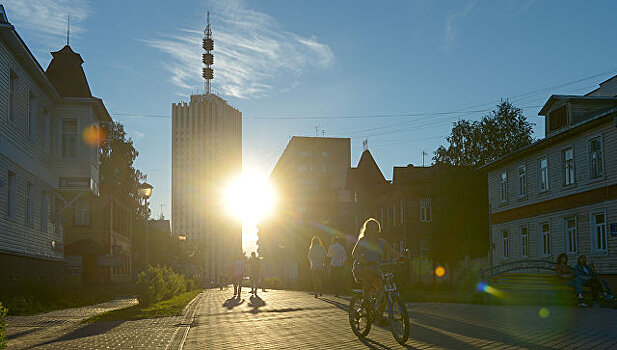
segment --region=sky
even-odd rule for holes
[[[65,46],[67,14],[71,17],[70,46],[81,55],[93,95],[102,98],[113,119],[124,124],[139,153],[135,166],[147,175],[154,188],[151,203],[154,217],[171,215],[171,104],[188,100],[191,93],[203,93],[201,74],[201,43],[207,10],[210,14],[215,47],[213,90],[243,113],[243,167],[268,176],[292,136],[351,137],[353,167],[359,162],[364,138],[386,178],[391,179],[393,166],[419,165],[430,163],[433,151],[443,143],[456,119],[480,119],[503,99],[510,99],[534,125],[534,138],[544,137],[544,119],[536,114],[551,94],[584,94],[617,73],[617,47],[614,43],[614,15],[617,11],[617,1],[541,1],[365,1],[210,1],[206,0],[164,1],[7,0],[3,2],[8,18],[43,67],[47,67],[53,52]],[[253,250],[255,236],[246,234],[244,247]]]

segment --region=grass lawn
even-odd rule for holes
[[[190,301],[198,295],[203,290],[198,289],[177,295],[170,299],[155,303],[143,308],[141,304],[100,314],[89,318],[83,321],[83,323],[89,323],[111,321],[132,320],[163,317],[178,315]]]
[[[31,288],[30,292],[24,292],[20,295],[16,295],[0,296],[0,301],[9,311],[9,315],[29,315],[47,312],[62,309],[78,307],[97,304],[113,300],[115,295],[111,291],[99,288],[87,287],[68,287],[46,286],[37,286]]]

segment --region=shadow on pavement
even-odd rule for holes
[[[43,328],[36,327],[38,328],[34,328],[20,332],[8,335],[7,338],[7,340],[11,340],[19,337],[24,336],[42,329]]]
[[[110,322],[103,322],[93,323],[80,328],[69,333],[61,337],[39,344],[37,344],[29,348],[34,348],[40,346],[51,344],[64,341],[77,339],[92,336],[99,335],[105,333],[118,326],[126,321],[112,321]]]
[[[260,297],[256,295],[252,295],[249,300],[249,302],[248,306],[252,308],[250,312],[255,314],[260,312],[259,308],[263,306],[265,306],[266,303]]]
[[[231,310],[232,309],[237,306],[242,304],[244,301],[244,299],[237,298],[233,297],[234,298],[227,299],[223,304],[223,306]]]

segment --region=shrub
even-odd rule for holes
[[[138,276],[138,279],[136,285],[136,290],[139,302],[143,305],[149,305],[152,303],[169,299],[175,295],[186,291],[187,285],[184,276],[174,272],[170,267],[152,266],[148,266],[149,280],[147,280],[146,271],[142,271]]]
[[[282,282],[281,278],[274,276],[276,277],[269,277],[265,279],[265,284],[268,289],[279,289],[281,288],[283,283]]]
[[[2,303],[0,301],[0,349],[4,349],[7,345],[6,340],[6,324],[4,320],[4,318],[6,315],[8,311],[7,309],[3,307]]]

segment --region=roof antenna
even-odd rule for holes
[[[66,45],[69,46],[70,30],[70,14],[67,14],[67,30],[66,41]]]

